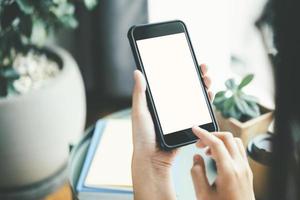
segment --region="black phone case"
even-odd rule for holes
[[[164,150],[169,151],[176,148],[190,144],[194,143],[198,140],[192,140],[188,142],[177,144],[179,145],[170,146],[165,142],[163,134],[160,129],[159,125],[158,124],[160,123],[155,113],[154,106],[151,99],[148,87],[148,85],[147,84],[146,95],[148,108],[154,123],[155,131],[156,135],[156,139],[160,147]],[[140,27],[145,26],[159,24],[174,22],[178,22],[182,24],[185,27],[186,33],[189,37],[186,27],[186,26],[183,21],[177,20],[172,20],[174,21],[169,21],[160,23],[148,24],[143,25],[133,26],[129,29],[127,36],[131,47],[135,62],[138,70],[143,71],[141,68],[142,63],[141,62],[137,53],[138,51],[137,46],[136,48],[134,39],[133,35],[133,32],[136,27]],[[212,115],[212,119],[217,131],[218,130],[218,126],[216,121],[214,115]],[[192,51],[194,57],[195,57],[193,48]],[[204,86],[204,83],[202,79],[201,77],[201,81]],[[206,98],[208,98],[207,94],[205,92]]]

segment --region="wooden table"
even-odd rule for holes
[[[59,190],[45,198],[45,200],[72,200],[72,194],[71,189],[69,184],[65,184],[64,186],[59,189]]]

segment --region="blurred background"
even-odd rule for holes
[[[255,24],[261,16],[267,1],[263,0],[246,1],[236,0],[219,1],[215,0],[188,0],[184,1],[176,0],[166,0],[162,1],[156,0],[100,0],[96,8],[89,13],[81,4],[76,8],[76,14],[79,20],[79,25],[77,29],[72,31],[66,30],[59,33],[57,37],[57,42],[72,53],[79,65],[85,84],[87,96],[87,112],[88,124],[94,122],[100,115],[130,106],[132,86],[133,88],[132,72],[136,68],[127,38],[127,31],[131,25],[178,19],[183,20],[187,25],[197,57],[199,63],[206,63],[209,69],[209,73],[213,81],[212,89],[214,92],[223,89],[225,80],[231,77],[238,79],[248,73],[256,74],[252,84],[247,88],[247,92],[258,97],[261,103],[268,108],[274,108],[273,95],[273,79],[272,70],[261,33]]]
[[[272,64],[276,51],[273,44],[272,23],[272,14],[268,0],[183,0],[46,0],[42,1],[24,0],[1,0],[0,5],[0,155],[0,160],[5,160],[5,164],[0,166],[0,199],[24,199],[25,194],[31,199],[41,199],[65,185],[57,195],[48,199],[71,199],[71,187],[65,182],[69,175],[68,166],[75,153],[69,153],[72,145],[74,152],[84,143],[87,150],[94,129],[86,129],[93,126],[98,119],[120,110],[123,118],[125,114],[130,125],[130,109],[124,110],[131,107],[131,96],[133,85],[133,72],[136,67],[127,37],[128,28],[135,25],[179,19],[186,23],[199,64],[205,63],[208,67],[209,75],[212,80],[212,91],[217,95],[213,103],[220,130],[229,131],[243,140],[246,148],[254,146],[263,154],[271,150],[260,144],[270,137],[269,133],[273,131],[270,125],[273,119],[274,101],[274,85]],[[262,160],[262,170],[255,170],[255,188],[266,185],[263,178],[267,167]],[[188,164],[177,177],[177,183],[184,183],[190,172]],[[189,158],[194,152],[188,146],[180,158]],[[82,158],[76,161],[82,166],[85,154],[81,153]],[[268,135],[258,140],[252,139],[260,134]],[[191,195],[189,184],[185,183],[186,191]],[[74,173],[79,176],[81,167]],[[118,117],[114,114],[112,118],[121,118],[118,111]],[[260,191],[256,194],[264,194],[265,190]],[[251,158],[251,150],[247,154]],[[181,163],[190,164],[183,160]]]

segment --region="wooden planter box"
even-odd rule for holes
[[[220,131],[228,131],[232,133],[235,137],[240,137],[242,140],[245,146],[247,145],[249,140],[255,136],[261,133],[266,133],[271,122],[273,118],[273,112],[270,110],[262,106],[260,106],[261,112],[262,113],[259,117],[255,118],[252,119],[245,122],[241,122],[233,118],[224,118],[220,112],[216,110],[215,111],[216,116]]]

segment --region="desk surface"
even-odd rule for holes
[[[205,153],[194,146],[196,145],[188,145],[188,146],[181,148],[181,150],[175,161],[174,167],[173,168],[175,188],[178,194],[179,199],[195,199],[193,187],[192,182],[190,175],[190,169],[192,165],[192,158],[195,153],[203,154]],[[66,185],[55,193],[47,198],[45,199],[50,200],[56,200],[65,199],[67,200],[72,199],[72,194],[71,190],[70,185]],[[205,162],[206,160],[206,165],[207,169],[208,177],[211,183],[215,179],[215,174],[211,160],[206,157]],[[110,118],[120,118],[129,117],[130,112],[129,108],[120,112],[117,112],[106,117]]]
[[[45,198],[45,200],[72,200],[72,194],[71,189],[69,184],[66,184],[54,193]]]
[[[213,164],[212,160],[206,156],[203,150],[201,150],[194,145],[187,145],[189,146],[182,147],[179,153],[175,160],[174,165],[172,169],[174,184],[178,199],[189,199],[193,200],[195,198],[192,180],[190,174],[190,169],[192,165],[193,159],[194,154],[201,154],[205,158],[207,175],[210,183],[214,181],[216,175]],[[85,155],[82,153],[87,146],[86,143],[89,143],[92,134],[87,134],[85,138],[81,142],[80,144],[73,148],[73,152],[71,158],[71,168],[70,166],[72,177],[72,185],[76,183],[76,176],[79,174],[78,169],[81,168],[80,166],[83,161],[82,157]],[[120,111],[106,117],[107,118],[129,118],[131,112],[129,108],[124,110]]]

